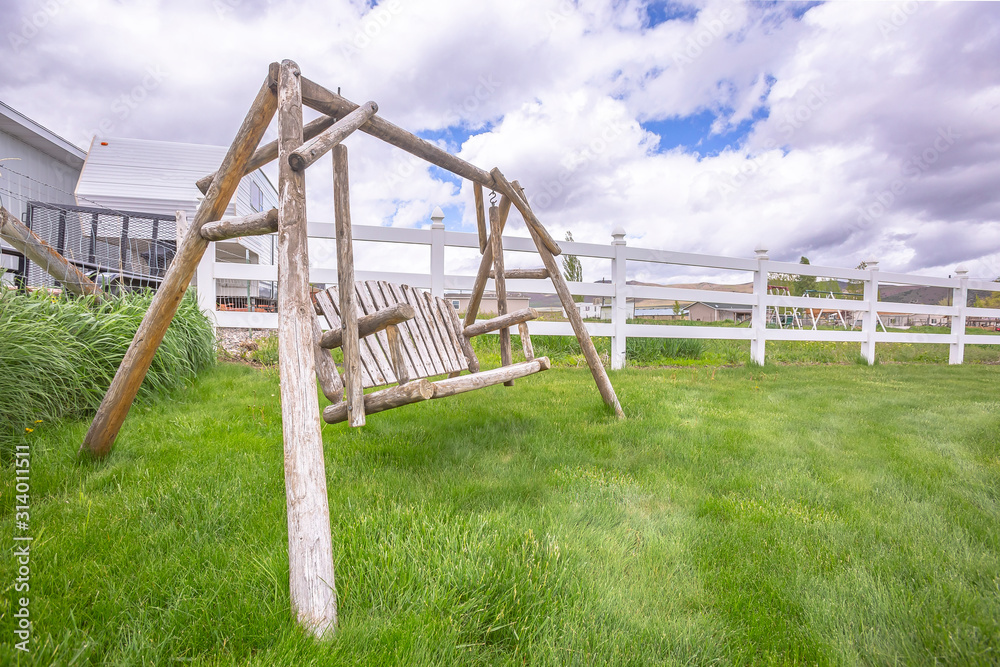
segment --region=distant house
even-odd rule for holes
[[[21,220],[26,222],[29,201],[39,200],[60,204],[75,204],[73,193],[87,155],[83,150],[0,101],[0,203]],[[27,266],[23,257],[10,246],[0,241],[0,267],[10,272],[27,271]],[[5,273],[4,282],[10,282],[13,275]]]
[[[495,315],[499,312],[496,294],[491,292],[487,292],[483,295],[479,309],[479,313],[484,315],[488,314]],[[518,293],[507,293],[507,312],[529,308],[529,296]],[[459,313],[464,315],[467,310],[471,295],[463,293],[447,293],[444,298],[449,300]]]
[[[717,322],[728,320],[736,322],[742,322],[748,320],[752,313],[752,307],[747,305],[710,302],[694,302],[688,308],[689,317],[692,321]]]

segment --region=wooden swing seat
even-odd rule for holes
[[[383,281],[359,281],[354,284],[360,341],[360,373],[365,388],[388,387],[364,396],[364,413],[369,414],[416,402],[458,394],[513,380],[549,369],[550,363],[547,357],[534,358],[526,327],[521,328],[527,361],[480,372],[478,360],[469,342],[472,337],[523,323],[537,317],[537,311],[530,308],[487,320],[479,320],[469,327],[463,327],[456,310],[450,301],[410,287]],[[338,287],[331,287],[315,295],[317,305],[330,326],[320,341],[321,348],[332,349],[342,345],[342,325]],[[331,424],[348,420],[347,401],[340,401],[323,409],[323,420]],[[432,381],[427,379],[445,375],[449,377]]]

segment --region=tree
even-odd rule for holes
[[[846,289],[847,292],[857,294],[863,294],[864,288],[864,280],[852,280],[854,279],[848,281]],[[865,270],[869,267],[866,261],[861,261],[856,268],[858,270]]]
[[[807,291],[816,289],[816,276],[798,275],[795,279],[792,288],[793,295],[800,296],[802,295]],[[800,259],[799,263],[803,265],[809,265],[810,261],[807,257],[803,256]]]
[[[583,277],[582,265],[579,260],[575,255],[567,254],[563,254],[563,271],[565,279],[569,282],[583,282]],[[566,231],[565,240],[571,242],[573,241],[572,232]],[[574,295],[574,302],[582,302],[585,298],[581,295]]]
[[[683,310],[679,302],[680,301],[675,300],[673,307],[673,312],[674,316],[679,316],[682,314]]]

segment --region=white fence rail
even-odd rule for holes
[[[968,290],[1000,291],[1000,283],[971,280],[961,267],[949,278],[880,272],[876,261],[863,270],[771,261],[766,250],[758,250],[754,259],[725,257],[626,246],[624,231],[617,230],[610,245],[561,241],[564,254],[611,260],[611,283],[570,282],[572,294],[611,298],[611,323],[587,322],[590,335],[611,337],[611,368],[624,367],[627,337],[750,340],[752,361],[763,365],[767,340],[859,342],[861,354],[870,364],[874,362],[877,343],[933,343],[950,345],[949,363],[962,364],[965,344],[1000,344],[1000,336],[966,334],[965,324],[969,316],[1000,319],[1000,310],[966,306]],[[438,221],[430,229],[407,229],[354,225],[354,240],[394,244],[416,244],[430,247],[430,262],[426,272],[354,271],[358,280],[380,279],[426,289],[441,297],[447,292],[472,290],[475,276],[445,274],[445,247],[479,249],[477,234],[446,231]],[[216,263],[213,242],[198,268],[199,304],[220,327],[277,329],[277,314],[266,312],[216,310],[216,280],[277,281],[276,265]],[[752,311],[749,328],[628,323],[627,303],[634,299],[718,303],[750,306]],[[744,293],[674,287],[629,285],[626,280],[626,266],[637,261],[706,269],[745,272],[752,275],[753,293]],[[768,276],[775,273],[816,276],[828,279],[862,281],[864,291],[860,300],[832,300],[768,294]],[[834,307],[861,314],[861,329],[766,328],[768,311],[775,308],[828,309]],[[879,285],[887,283],[952,289],[951,305],[946,306],[883,302],[878,300]],[[948,333],[902,333],[879,331],[878,312],[911,315],[933,315],[950,318]],[[507,280],[507,290],[513,292],[555,293],[549,280]],[[573,336],[569,322],[531,321],[529,327],[531,334]],[[531,238],[504,237],[506,251],[536,252]],[[309,236],[318,239],[335,239],[334,225],[327,223],[309,223]],[[311,282],[336,284],[336,267],[310,269]]]

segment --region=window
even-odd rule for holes
[[[250,185],[250,201],[252,209],[257,212],[263,212],[263,201],[262,192],[258,184],[251,180]]]
[[[460,301],[456,299],[452,301],[452,305],[457,311],[460,307]]]

